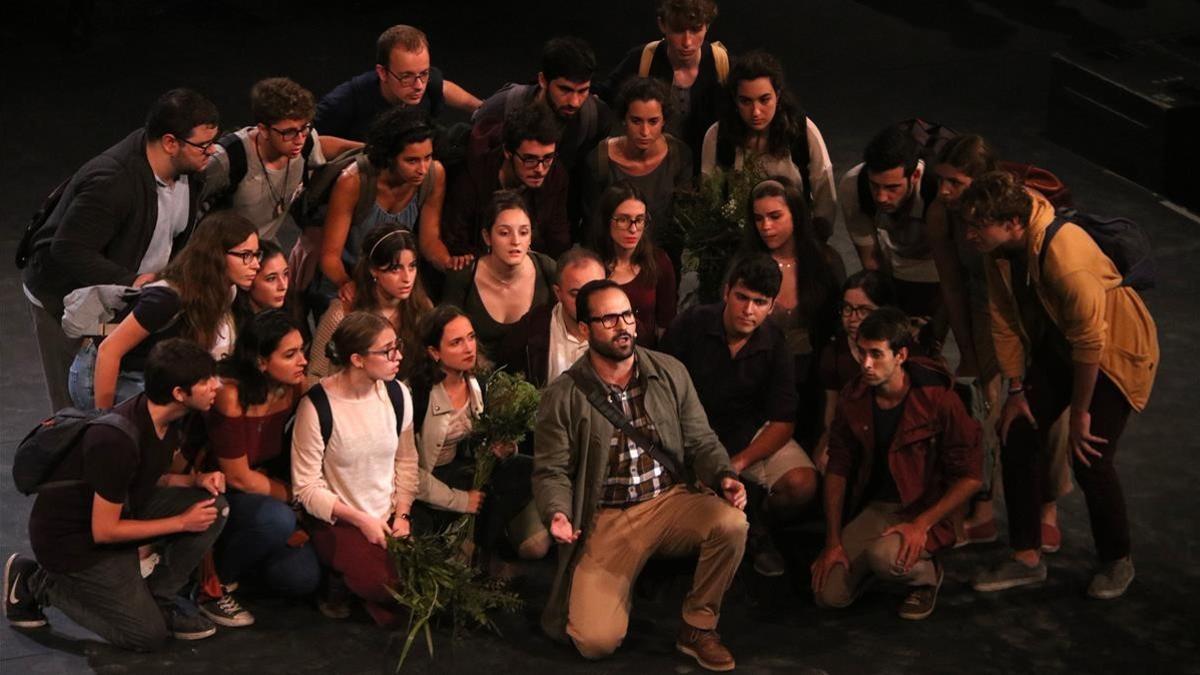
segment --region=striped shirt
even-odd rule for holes
[[[625,434],[620,428],[616,428],[610,442],[610,455],[607,475],[602,486],[599,506],[621,508],[651,499],[663,493],[673,485],[674,480],[664,466],[655,459],[648,449],[641,447]],[[660,441],[655,425],[648,416],[644,404],[644,388],[635,364],[633,374],[627,387],[623,388],[604,383],[610,399],[631,421],[633,426],[657,445]]]

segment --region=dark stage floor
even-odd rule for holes
[[[1145,296],[1158,322],[1164,364],[1149,409],[1130,424],[1119,459],[1134,533],[1138,579],[1122,600],[1104,603],[1085,598],[1092,548],[1081,497],[1076,491],[1062,502],[1065,546],[1049,559],[1050,578],[1044,587],[991,596],[976,595],[966,585],[972,570],[1004,552],[1000,544],[951,555],[939,609],[922,624],[895,618],[896,594],[870,593],[848,611],[818,612],[807,592],[807,560],[794,576],[767,583],[747,570],[731,590],[721,628],[743,672],[895,673],[900,672],[1200,672],[1195,603],[1200,602],[1199,464],[1189,458],[1200,448],[1193,351],[1200,346],[1200,277],[1189,261],[1200,252],[1200,222],[1163,204],[1157,196],[1057,146],[1044,136],[1049,55],[1055,50],[1162,34],[1200,26],[1200,3],[1162,0],[942,0],[938,2],[815,0],[788,2],[726,1],[712,34],[736,51],[765,46],[781,56],[808,112],[822,130],[839,173],[853,165],[868,137],[888,122],[918,115],[988,135],[1011,158],[1034,162],[1057,171],[1089,211],[1129,215],[1151,230],[1161,268],[1160,287]],[[47,408],[30,322],[11,260],[20,229],[43,195],[79,165],[138,125],[154,96],[173,86],[190,85],[216,100],[228,129],[248,120],[248,87],[260,77],[287,74],[320,94],[371,65],[373,39],[384,26],[404,21],[423,27],[431,36],[435,64],[474,93],[485,96],[507,80],[533,76],[541,42],[554,33],[576,33],[591,40],[606,68],[633,43],[655,37],[650,0],[616,3],[492,3],[480,10],[455,2],[210,3],[96,2],[92,21],[79,38],[67,0],[6,7],[2,126],[8,160],[0,164],[0,317],[0,523],[0,554],[29,550],[25,524],[31,501],[15,493],[9,471],[14,444]],[[313,608],[246,596],[259,624],[197,643],[175,643],[163,654],[138,657],[88,640],[60,614],[51,613],[53,632],[27,635],[0,626],[0,670],[7,672],[390,672],[400,645],[360,615],[340,624],[324,620]],[[407,669],[413,672],[698,672],[698,667],[672,650],[683,584],[666,584],[655,599],[638,599],[629,639],[614,659],[591,665],[541,637],[535,628],[550,568],[544,563],[525,612],[501,618],[504,638],[482,635],[455,642],[441,634],[436,662],[418,648]],[[852,268],[858,267],[843,229],[835,240]],[[819,540],[796,540],[795,548],[805,556]]]

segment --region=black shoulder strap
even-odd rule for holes
[[[576,370],[570,368],[567,372],[578,388],[584,392],[589,403],[599,411],[610,422],[638,445],[649,452],[675,480],[681,480],[682,474],[676,460],[665,453],[658,443],[654,442],[638,429],[631,422],[609,399],[601,390],[598,382]]]
[[[248,171],[248,161],[244,143],[236,133],[230,133],[223,136],[218,140],[218,144],[225,150],[229,164],[228,185],[231,192],[236,191],[237,187],[245,177]]]
[[[306,395],[313,404],[317,414],[323,444],[327,446],[332,435],[333,427],[332,413],[328,397],[321,384],[317,383],[313,387],[309,389]]]
[[[386,383],[387,392],[395,413],[396,419],[396,428],[398,436],[402,432],[405,409],[404,397],[401,384],[396,380],[388,380]]]
[[[723,130],[719,125],[717,129],[716,146],[716,162],[717,166],[727,169],[731,169],[734,165],[736,156],[734,145],[726,133],[722,133]]]
[[[140,456],[140,432],[131,420],[119,413],[109,412],[98,416],[86,422],[87,427],[98,425],[107,426],[118,429],[126,435]],[[40,483],[35,490],[40,492],[45,490],[81,484],[87,482],[82,479],[65,479]],[[82,433],[75,438],[82,439]]]
[[[802,184],[801,188],[811,209],[814,205],[814,192],[812,188],[812,181],[810,167],[810,147],[808,135],[808,119],[804,113],[800,111],[800,129],[799,133],[792,143],[789,149],[792,163],[796,166],[800,175]]]
[[[1038,262],[1039,278],[1041,278],[1041,273],[1044,267],[1045,262],[1050,244],[1053,238],[1066,222],[1064,219],[1056,216],[1052,222],[1047,226],[1039,253]]]

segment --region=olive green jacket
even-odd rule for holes
[[[597,505],[608,468],[614,426],[587,401],[586,395],[566,372],[551,383],[543,393],[538,411],[534,442],[533,494],[540,514],[547,527],[557,511],[566,514],[582,536],[574,543],[559,546],[557,572],[542,620],[543,629],[553,638],[566,641],[567,610],[572,572],[597,517]],[[655,425],[665,451],[675,457],[686,472],[688,483],[700,482],[720,493],[719,481],[726,476],[734,476],[727,452],[712,430],[688,372],[680,362],[669,355],[637,347],[635,351],[639,376],[644,386],[644,403],[648,415]],[[598,378],[586,353],[570,369]]]

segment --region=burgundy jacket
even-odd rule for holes
[[[903,364],[910,378],[910,390],[903,404],[905,408],[888,453],[889,468],[900,496],[903,516],[914,516],[936,503],[953,483],[963,478],[982,479],[981,429],[979,423],[970,416],[954,389],[952,376],[937,363],[929,359],[914,357]],[[871,472],[871,463],[875,455],[872,404],[873,390],[859,374],[841,391],[830,434],[827,472],[848,478],[848,515],[856,514],[863,507],[863,493]],[[926,548],[931,551],[954,545],[955,536],[952,524],[944,519],[931,528]]]

